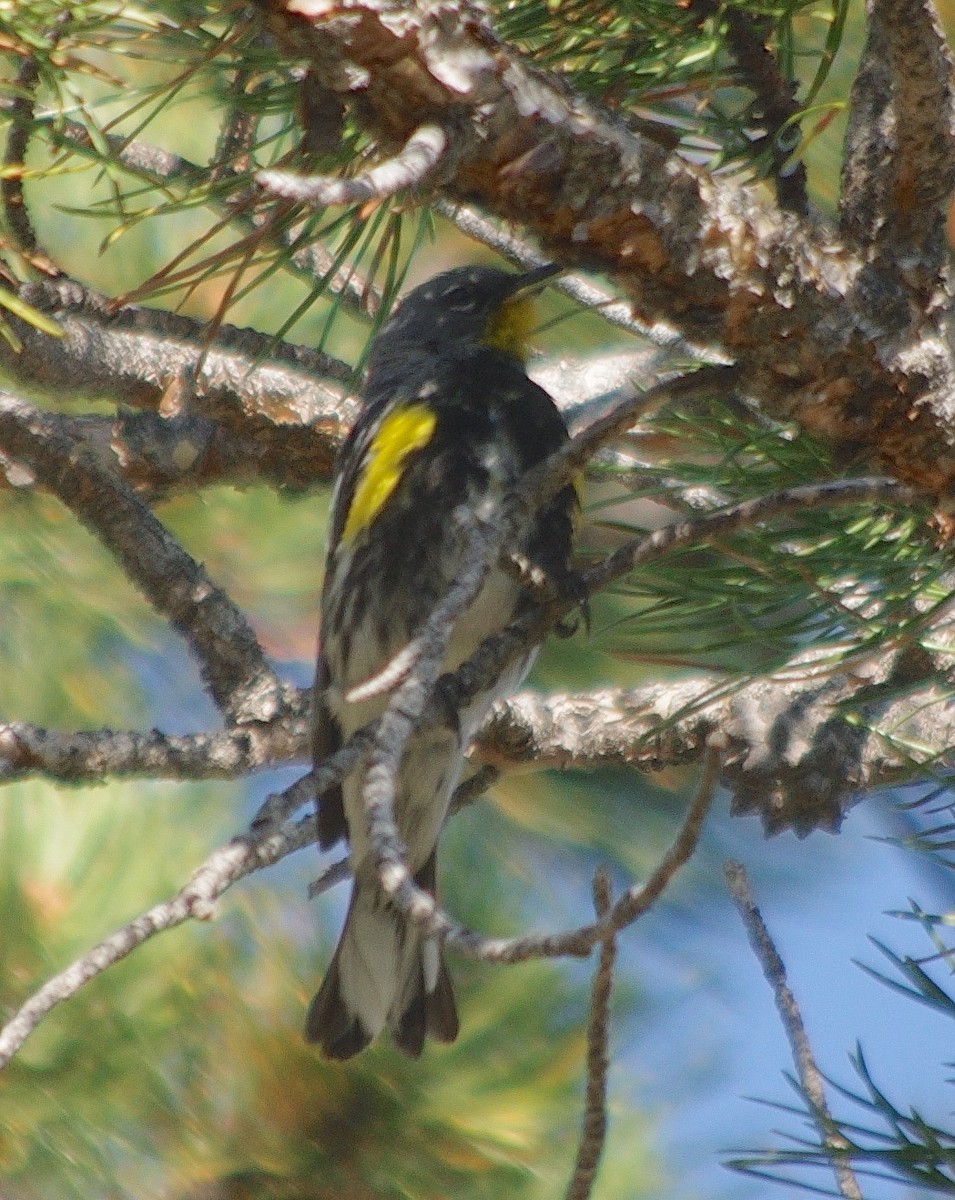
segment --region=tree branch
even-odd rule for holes
[[[932,747],[955,746],[955,714],[944,679],[902,686],[894,681],[905,677],[905,655],[897,654],[884,663],[854,660],[838,672],[829,665],[796,660],[766,678],[744,681],[720,673],[705,673],[632,689],[546,695],[524,692],[498,703],[476,737],[471,758],[489,770],[635,768],[646,773],[701,761],[709,737],[722,731],[727,741],[721,782],[733,793],[736,814],[759,813],[769,834],[791,827],[804,834],[816,828],[837,829],[853,802],[872,789],[903,783],[920,773],[945,770],[953,764]],[[307,717],[310,698],[307,690],[297,693],[274,719],[261,725],[183,736],[127,731],[56,732],[22,723],[0,724],[0,782],[39,777],[70,783],[94,782],[105,777],[234,778],[265,766],[291,766],[307,758]],[[317,779],[309,773],[262,817],[280,823],[314,798]],[[347,750],[351,764],[367,749],[368,733],[357,748]],[[334,768],[319,784],[330,787],[339,777]]]
[[[871,265],[865,274],[862,294],[872,311],[880,310],[884,321],[887,304],[895,307],[892,318],[901,334],[911,322],[914,328],[931,328],[941,308],[948,308],[946,218],[955,184],[955,96],[951,83],[953,65],[930,0],[869,0],[867,38],[858,74],[853,83],[840,198],[841,226],[865,250]]]
[[[199,662],[203,679],[218,707],[234,722],[264,721],[274,717],[283,704],[284,688],[266,662],[255,635],[239,610],[180,546],[144,504],[117,476],[100,465],[81,445],[63,433],[54,414],[45,414],[17,399],[0,393],[0,448],[23,465],[105,544],[129,578],[184,637]]]
[[[238,728],[187,735],[169,735],[155,729],[147,732],[102,730],[65,733],[17,722],[0,724],[0,784],[39,775],[65,783],[101,783],[107,778],[198,779],[237,778],[264,767],[289,766],[307,759],[309,693],[300,693],[292,704],[285,704],[272,720]]]
[[[863,260],[818,219],[803,222],[765,202],[754,190],[724,176],[708,175],[530,68],[514,50],[496,39],[484,11],[463,0],[439,5],[408,3],[395,22],[389,0],[330,0],[317,5],[290,0],[256,0],[274,34],[290,56],[308,61],[326,85],[348,101],[361,92],[356,114],[385,147],[402,143],[422,124],[455,125],[455,163],[444,192],[529,227],[557,261],[609,270],[646,322],[675,322],[692,343],[722,345],[742,367],[744,388],[776,419],[796,421],[851,461],[869,460],[936,499],[955,498],[955,456],[951,397],[955,394],[955,362],[947,343],[933,332],[913,332],[908,316],[909,284],[899,275],[892,283],[907,308],[901,324],[898,305],[875,305],[864,289]]]
[[[55,393],[109,395],[116,403],[155,410],[169,407],[169,395],[178,386],[191,415],[209,419],[252,451],[248,466],[292,480],[292,486],[304,487],[329,476],[333,459],[358,406],[345,387],[353,373],[347,365],[315,351],[282,343],[253,331],[220,326],[214,345],[205,344],[204,324],[178,315],[129,306],[111,312],[109,302],[69,280],[23,286],[19,296],[40,310],[56,316],[65,336],[54,339],[21,321],[14,323],[23,348],[17,354],[0,338],[0,365],[16,379]]]
[[[217,850],[199,867],[188,884],[172,899],[158,904],[105,939],[63,971],[54,976],[26,1001],[0,1031],[0,1070],[9,1062],[44,1017],[57,1006],[72,997],[87,983],[157,934],[193,919],[209,920],[215,915],[214,903],[228,887],[250,873],[271,865],[314,840],[314,819],[306,818],[294,825],[259,838],[249,835],[235,839]]]
[[[881,22],[885,25],[891,53],[897,145],[893,163],[894,237],[903,253],[918,252],[925,256],[921,267],[936,276],[942,271],[948,252],[942,235],[955,184],[955,94],[952,87],[953,64],[931,0],[874,0],[869,11],[870,23]]]
[[[257,182],[267,191],[279,197],[314,206],[344,205],[389,199],[402,190],[419,186],[442,160],[448,147],[448,135],[440,126],[426,125],[415,130],[403,146],[393,157],[353,177],[345,179],[294,175],[284,171],[261,171],[256,175]]]
[[[734,814],[758,813],[769,835],[790,827],[802,836],[817,828],[837,830],[850,807],[872,789],[905,783],[921,772],[945,771],[952,766],[950,753],[937,748],[955,746],[955,718],[945,677],[913,684],[903,650],[877,657],[851,660],[837,669],[831,664],[796,659],[767,677],[745,681],[720,673],[705,673],[634,689],[546,696],[523,692],[497,705],[478,736],[474,753],[477,761],[506,769],[595,769],[608,766],[632,767],[649,772],[700,761],[708,738],[721,731],[727,739],[722,782],[732,793]]]
[[[754,951],[765,976],[773,991],[780,1018],[789,1041],[801,1088],[832,1165],[840,1195],[847,1200],[863,1200],[862,1194],[847,1157],[849,1145],[831,1116],[825,1096],[824,1079],[816,1064],[796,1000],[787,983],[785,968],[751,894],[744,867],[739,862],[729,861],[724,868],[726,880]]]
[[[58,424],[65,435],[86,447],[102,466],[119,475],[150,503],[172,494],[228,482],[237,486],[265,483],[277,488],[298,489],[314,484],[315,460],[309,453],[307,476],[302,453],[291,457],[276,452],[272,443],[252,433],[238,434],[208,418],[187,414],[170,415],[121,409],[115,416],[58,414]],[[0,462],[0,486],[19,489],[36,485],[36,478],[16,464]],[[314,439],[302,427],[301,449]]]
[[[585,1113],[573,1172],[566,1194],[566,1200],[589,1200],[604,1146],[607,1126],[606,1108],[610,1006],[616,951],[615,936],[609,935],[602,942],[593,982],[587,1032],[587,1076]],[[609,878],[603,870],[597,870],[593,884],[595,913],[599,921],[607,917],[611,908],[611,895]]]

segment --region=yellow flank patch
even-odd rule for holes
[[[342,533],[342,542],[349,542],[376,517],[401,479],[405,462],[410,454],[426,445],[432,436],[438,419],[430,408],[422,404],[414,404],[399,409],[385,417],[369,446],[357,482]]]
[[[527,342],[536,322],[534,298],[526,296],[517,298],[504,304],[490,319],[486,328],[484,343],[488,346],[507,353],[523,361],[527,354]]]

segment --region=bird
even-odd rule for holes
[[[477,521],[486,531],[502,528],[504,501],[527,472],[565,444],[569,433],[553,398],[527,376],[526,358],[536,295],[559,268],[551,265],[517,274],[474,264],[447,270],[409,291],[371,341],[359,415],[336,460],[320,620],[320,646],[313,698],[312,753],[316,765],[335,752],[355,731],[384,713],[390,696],[368,686],[413,639],[460,573],[467,551],[466,524]],[[449,1044],[460,1032],[456,1000],[441,946],[399,911],[380,887],[368,834],[360,767],[317,799],[318,842],[323,850],[347,837],[353,884],[346,920],[330,965],[306,1015],[305,1037],[330,1059],[348,1059],[387,1029],[400,1052],[417,1059],[428,1036]],[[399,768],[394,815],[417,886],[435,895],[437,842],[453,792],[461,779],[468,745],[494,702],[516,689],[534,662],[536,646],[458,712],[411,735]],[[571,553],[577,496],[570,484],[546,502],[495,564],[456,624],[441,668],[454,672],[486,639],[536,603],[530,576],[569,596],[575,587]]]

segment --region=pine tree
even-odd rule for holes
[[[4,1197],[548,1196],[657,1195],[666,1171],[648,1113],[618,1112],[604,1153],[610,992],[619,932],[652,908],[694,852],[717,785],[770,833],[838,831],[852,807],[881,787],[901,788],[913,848],[950,870],[952,426],[947,223],[955,176],[951,59],[929,0],[739,0],[474,4],[469,0],[164,0],[154,3],[0,2],[0,371],[0,580],[2,907],[0,1059],[6,1070],[0,1144]],[[556,397],[576,435],[569,452],[514,496],[514,524],[550,490],[584,473],[579,552],[588,616],[550,597],[441,693],[446,704],[544,630],[552,634],[529,691],[498,707],[473,749],[489,799],[471,787],[446,829],[444,910],[403,892],[457,953],[466,1028],[454,1048],[409,1065],[384,1046],[345,1066],[323,1063],[300,1039],[301,1013],[334,941],[335,900],[305,908],[303,890],[316,874],[307,728],[316,605],[332,461],[356,411],[355,391],[369,342],[406,286],[453,260],[566,267],[548,294],[535,375]],[[857,1089],[827,1090],[743,871],[730,863],[729,884],[795,1044],[797,1112],[812,1131],[792,1148],[735,1157],[739,1170],[776,1177],[824,1165],[842,1196],[858,1196],[867,1170],[938,1192],[955,1192],[955,1134],[906,1109],[860,1050]],[[884,946],[889,984],[950,1017],[955,1006],[933,963],[950,964],[949,915],[911,906],[927,938],[924,963]],[[594,873],[595,918],[571,880]],[[566,958],[592,957],[591,997]],[[331,863],[315,890],[326,891],[348,871]]]

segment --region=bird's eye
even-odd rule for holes
[[[447,307],[455,311],[466,311],[474,307],[473,293],[468,288],[461,286],[457,286],[452,288],[445,294],[444,299]]]

